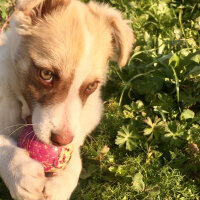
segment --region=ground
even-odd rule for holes
[[[103,95],[105,110],[102,122],[87,140],[82,148],[83,168],[79,184],[71,199],[76,200],[130,200],[137,199],[168,200],[172,199],[179,200],[200,200],[200,156],[199,152],[200,142],[200,81],[200,0],[194,0],[187,1],[181,0],[109,0],[104,2],[122,11],[124,18],[128,18],[136,36],[136,43],[127,66],[121,71],[115,63],[110,63],[107,83],[103,89]],[[6,0],[0,1],[1,26],[12,10],[12,5]],[[0,200],[10,200],[9,195],[4,185],[0,182]]]

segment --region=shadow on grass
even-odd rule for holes
[[[0,200],[12,200],[11,196],[10,195],[8,190],[1,179],[0,180]]]

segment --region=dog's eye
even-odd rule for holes
[[[53,79],[53,75],[51,71],[44,69],[43,69],[39,71],[40,78],[44,81],[49,83],[52,82]]]
[[[87,95],[91,94],[93,92],[97,89],[99,82],[97,81],[95,81],[91,83],[87,86],[85,93],[86,92]]]

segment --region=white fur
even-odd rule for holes
[[[43,167],[37,162],[31,159],[28,155],[26,151],[22,149],[16,147],[16,145],[7,138],[3,136],[0,136],[0,157],[1,155],[0,164],[0,174],[3,179],[5,183],[8,187],[10,191],[11,195],[13,199],[22,200],[26,199],[27,200],[36,200],[43,199],[42,191],[45,183],[46,179],[44,175]]]
[[[30,111],[25,100],[20,93],[21,91],[20,86],[17,79],[16,70],[10,58],[12,55],[12,44],[8,43],[7,42],[12,35],[9,34],[3,35],[1,41],[5,45],[0,46],[0,111],[0,128],[2,136],[0,134],[0,175],[9,189],[13,199],[22,200],[37,200],[41,199],[56,200],[65,200],[70,198],[72,192],[76,186],[78,181],[82,166],[80,157],[79,148],[82,145],[87,134],[91,132],[95,126],[99,123],[101,114],[102,106],[100,95],[100,88],[97,89],[96,92],[89,97],[84,107],[82,105],[79,95],[79,89],[84,80],[90,75],[89,68],[86,67],[90,65],[86,59],[92,45],[90,37],[86,38],[88,44],[85,48],[83,58],[80,62],[78,67],[71,87],[68,95],[64,102],[51,106],[43,107],[42,109],[41,105],[36,103],[32,115],[33,115],[32,119],[35,131],[40,139],[47,143],[50,143],[50,132],[61,128],[66,122],[68,127],[74,135],[74,150],[70,163],[67,167],[66,170],[51,178],[46,178],[41,165],[29,157],[26,151],[21,149],[16,146],[16,142],[8,135],[13,132],[15,136],[21,129],[15,132],[15,128],[19,127],[14,125],[23,123],[23,119],[30,114]],[[20,39],[13,33],[13,37]],[[45,188],[45,195],[43,195],[43,188]]]
[[[92,37],[89,33],[85,33],[85,40],[87,45],[85,47],[84,53],[75,72],[75,76],[72,83],[68,94],[65,100],[59,104],[47,106],[43,107],[38,104],[35,105],[33,112],[33,119],[32,117],[35,132],[40,140],[48,144],[51,143],[50,138],[51,132],[56,132],[60,130],[65,126],[67,130],[73,133],[74,138],[73,142],[75,146],[79,146],[83,144],[83,141],[88,133],[90,133],[95,126],[99,123],[102,109],[100,95],[100,85],[97,89],[92,95],[88,97],[86,104],[83,108],[79,93],[79,89],[84,81],[90,76],[91,72],[91,64],[88,58],[92,48]],[[96,77],[101,76],[100,71],[99,74],[97,72]]]
[[[84,19],[84,33],[83,31],[84,44],[83,53],[78,60],[73,79],[66,97],[62,102],[58,102],[53,105],[43,105],[38,102],[33,101],[30,110],[28,104],[23,95],[24,89],[24,84],[23,80],[26,76],[31,65],[29,55],[23,47],[23,39],[24,35],[30,35],[33,30],[31,19],[27,13],[36,5],[46,3],[42,0],[33,1],[29,0],[18,0],[18,11],[15,18],[12,22],[10,31],[0,35],[0,137],[0,175],[7,186],[14,200],[68,200],[77,184],[82,167],[79,149],[84,142],[85,138],[98,124],[100,120],[102,111],[102,103],[100,95],[100,87],[105,82],[106,62],[112,55],[112,48],[120,48],[118,63],[122,66],[127,61],[132,45],[133,35],[131,30],[118,12],[104,5],[101,6],[97,3],[91,3],[86,6],[76,0],[70,1],[82,11],[78,19]],[[26,151],[17,147],[16,142],[24,123],[24,119],[31,114],[32,116],[33,128],[38,137],[45,143],[51,143],[50,138],[52,132],[58,132],[63,129],[72,133],[74,137],[73,142],[74,150],[70,161],[65,170],[58,172],[54,177],[45,177],[43,168],[41,164],[31,159]],[[100,81],[99,87],[88,97],[83,107],[79,92],[81,85],[85,82],[92,82],[96,80]],[[112,47],[112,39],[116,40],[117,47]],[[93,26],[98,21],[98,32]],[[63,48],[57,55],[65,54]],[[104,33],[99,43],[100,32]],[[58,34],[55,27],[55,33],[53,32],[53,36]],[[38,7],[38,13],[42,10]],[[93,49],[96,50],[93,56]],[[55,3],[59,1],[51,0]],[[95,18],[90,21],[90,17]],[[88,27],[87,23],[91,23]],[[62,70],[66,70],[63,66]],[[125,37],[126,33],[129,36]],[[59,34],[58,38],[62,37]],[[62,30],[64,29],[62,24]],[[102,48],[97,47],[102,46]]]
[[[29,158],[28,154],[23,150],[16,147],[16,143],[14,141],[9,135],[14,132],[18,127],[17,125],[22,123],[23,121],[21,117],[22,115],[22,105],[18,99],[17,94],[20,90],[19,85],[16,81],[16,75],[10,57],[10,50],[12,50],[12,45],[10,48],[8,41],[12,35],[8,34],[6,36],[5,34],[3,40],[1,36],[3,46],[2,44],[0,47],[0,111],[0,133],[4,135],[0,135],[0,175],[9,189],[11,194],[14,199],[23,200],[21,199],[32,200],[38,200],[42,195],[42,189],[44,185],[44,174],[42,166],[38,163]],[[18,128],[18,133],[20,130]]]
[[[49,200],[66,200],[70,197],[72,192],[75,188],[77,184],[81,170],[82,166],[79,150],[74,150],[76,151],[73,151],[72,157],[68,166],[67,165],[67,170],[64,171],[64,173],[60,173],[56,176],[49,179],[45,186],[45,191],[44,191],[46,199]],[[67,191],[66,189],[67,187]]]

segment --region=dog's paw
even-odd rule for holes
[[[24,155],[21,153],[22,154],[18,154],[10,165],[10,169],[8,175],[9,178],[5,181],[10,191],[12,198],[18,200],[43,200],[44,198],[43,191],[45,183],[46,178],[45,180],[44,170],[40,163],[37,162],[33,160],[26,155]]]
[[[71,188],[70,183],[69,181],[64,178],[66,177],[59,176],[55,176],[48,179],[45,185],[44,194],[46,200],[67,200],[69,199],[73,189],[69,189]]]

